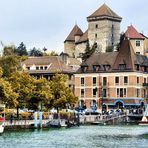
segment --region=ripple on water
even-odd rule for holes
[[[148,144],[148,128],[139,126],[79,126],[81,127],[76,127],[67,129],[63,129],[43,130],[29,130],[25,131],[7,132],[0,136],[0,148],[99,148],[97,147],[104,148],[123,148],[147,148]]]

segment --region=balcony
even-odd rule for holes
[[[148,83],[143,83],[143,87],[144,87],[148,88]]]

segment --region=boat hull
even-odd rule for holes
[[[4,124],[0,124],[0,134],[4,132]]]
[[[140,120],[139,125],[148,125],[148,121],[141,121]]]

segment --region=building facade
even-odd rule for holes
[[[148,80],[148,59],[146,56],[135,53],[131,43],[129,40],[124,40],[120,48],[119,52],[99,53],[93,53],[86,61],[82,63],[81,67],[75,75],[75,95],[79,97],[79,105],[83,108],[85,105],[87,109],[94,108],[99,110],[102,109],[102,106],[106,108],[115,108],[124,107],[128,108],[133,107],[139,107],[144,105],[148,103],[148,86],[147,88]]]

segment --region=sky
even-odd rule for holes
[[[114,11],[123,18],[121,25],[121,32],[126,31],[127,27],[132,24],[139,32],[143,32],[146,35],[148,35],[148,10],[147,8],[148,4],[148,0],[114,0],[0,0],[0,41],[2,41],[4,45],[8,45],[13,44],[17,46],[23,41],[28,50],[34,47],[42,49],[42,48],[46,47],[49,51],[54,50],[59,53],[63,51],[64,47],[63,43],[66,38],[75,24],[77,24],[84,32],[87,28],[88,24],[86,18],[88,16],[91,14],[103,4],[105,3]],[[0,50],[2,47],[0,44]]]

